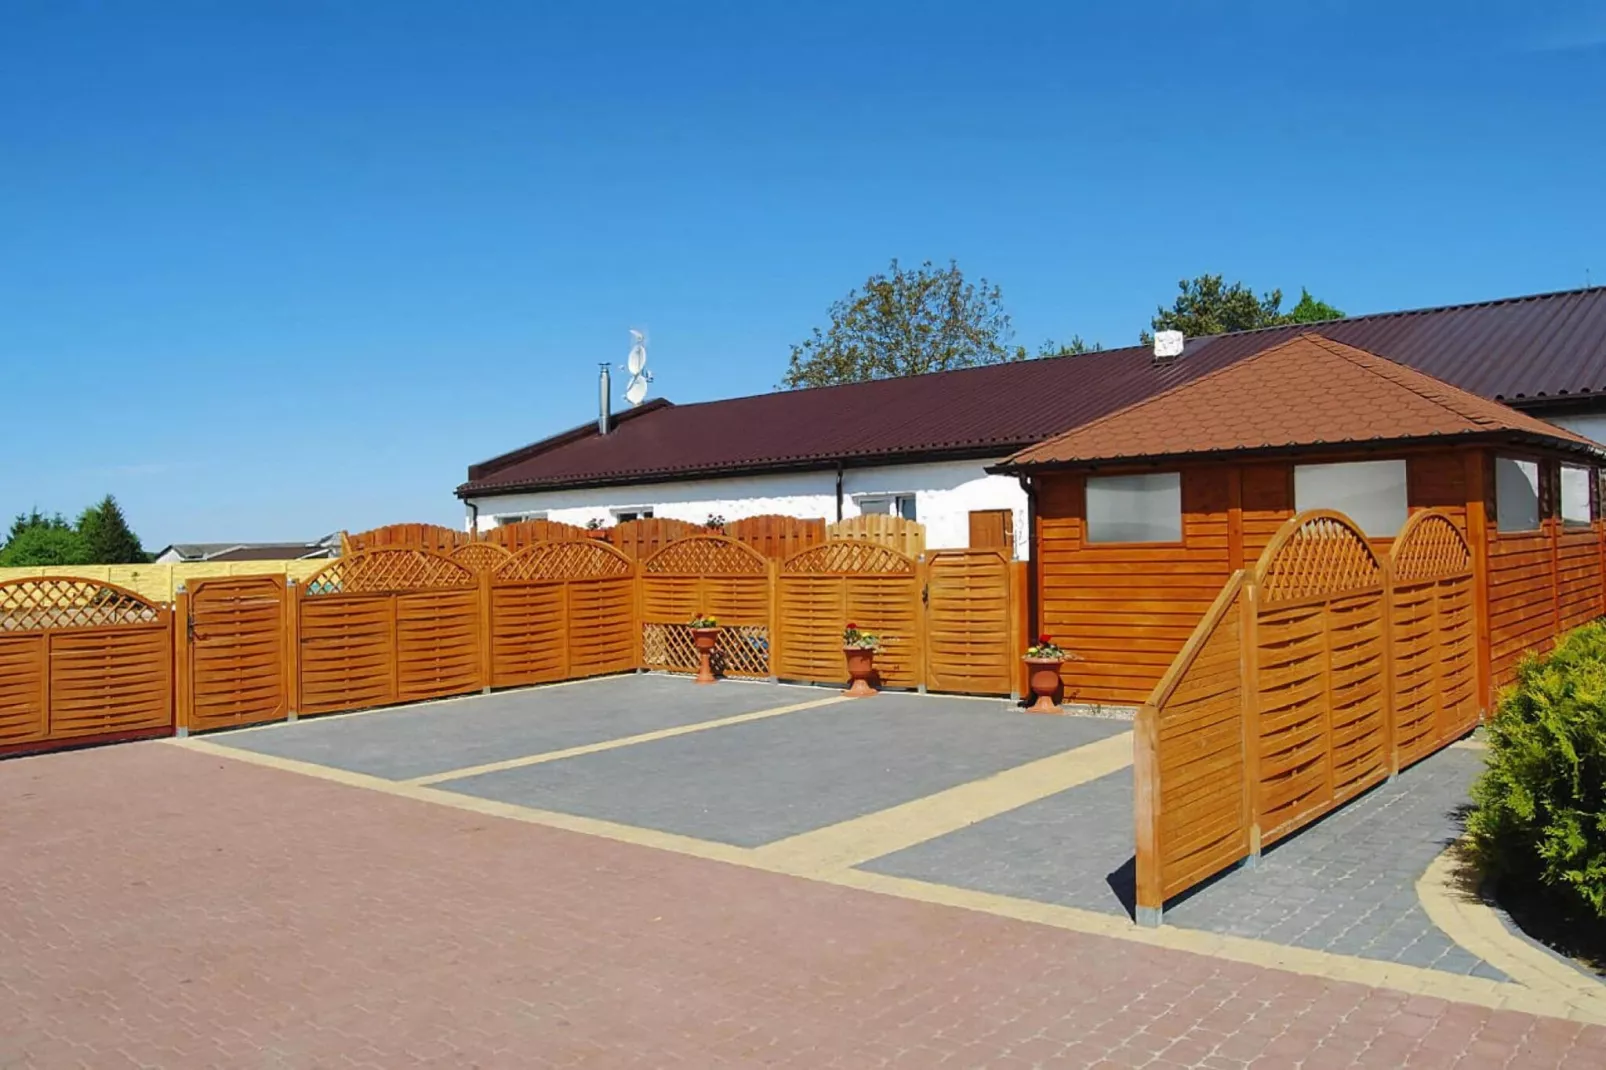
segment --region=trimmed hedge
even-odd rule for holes
[[[1496,873],[1544,887],[1562,909],[1575,908],[1586,916],[1606,918],[1606,626],[1598,622],[1569,633],[1548,657],[1526,659],[1519,669],[1516,687],[1504,697],[1489,727],[1488,768],[1473,788],[1475,807],[1467,824],[1473,843],[1484,863]]]

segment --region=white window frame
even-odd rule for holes
[[[1558,471],[1558,509],[1563,529],[1580,530],[1589,528],[1595,519],[1593,495],[1591,489],[1596,473],[1591,467],[1578,465],[1561,464]],[[1568,517],[1568,472],[1574,472],[1579,474],[1573,485],[1583,491],[1583,515],[1582,519]]]
[[[918,508],[917,495],[911,491],[907,493],[885,493],[858,495],[853,498],[861,515],[888,515],[897,516],[912,521],[918,521]],[[884,512],[871,513],[865,507],[872,504],[888,506]],[[908,508],[906,513],[903,507],[906,503]]]
[[[1545,512],[1541,486],[1542,472],[1540,464],[1536,459],[1511,456],[1497,455],[1495,459],[1496,529],[1500,534],[1525,533],[1536,533],[1542,530]],[[1501,487],[1510,483],[1503,483],[1501,472],[1512,472],[1511,468],[1503,468],[1502,463],[1515,466],[1524,476],[1524,483],[1532,486],[1534,503],[1534,521],[1533,526],[1508,526],[1506,511],[1501,505]],[[1532,469],[1534,478],[1530,481],[1526,479],[1526,469]]]
[[[615,524],[641,519],[649,519],[654,518],[654,506],[629,506],[610,509],[610,516]]]
[[[1409,464],[1404,458],[1381,458],[1373,460],[1300,464],[1294,465],[1294,507],[1296,513],[1319,508],[1335,509],[1354,520],[1368,538],[1392,538],[1398,534],[1409,515]],[[1309,487],[1301,494],[1302,472],[1314,478],[1318,473],[1339,474],[1341,469],[1361,478],[1386,472],[1389,483],[1398,487],[1398,500],[1386,503],[1388,520],[1378,523],[1367,523],[1373,518],[1354,515],[1355,509],[1345,509],[1320,499],[1324,497]],[[1313,496],[1319,500],[1304,500]]]
[[[549,512],[544,510],[523,513],[501,514],[493,515],[492,520],[496,527],[504,527],[531,520],[549,520]]]
[[[1088,475],[1084,488],[1084,542],[1090,546],[1109,547],[1129,545],[1134,546],[1181,546],[1185,544],[1185,529],[1182,488],[1182,472],[1168,471],[1099,476]],[[1153,539],[1103,538],[1096,535],[1093,507],[1095,484],[1109,486],[1118,482],[1130,483],[1134,481],[1151,484],[1151,489],[1175,498],[1176,533],[1174,538]]]

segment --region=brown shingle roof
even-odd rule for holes
[[[1606,450],[1582,436],[1365,351],[1307,332],[1227,367],[1017,453],[1001,467],[1009,470],[1048,465],[1250,450],[1403,440],[1477,434],[1532,438],[1606,457]]]
[[[1282,327],[1188,340],[1182,358],[1156,366],[1147,347],[1136,347],[911,377],[676,406],[660,400],[622,415],[614,433],[599,437],[590,423],[471,467],[459,495],[673,480],[781,469],[873,464],[920,459],[1002,457],[1288,341],[1310,327]],[[1606,394],[1606,287],[1466,305],[1353,317],[1315,327],[1325,336],[1418,369],[1468,391],[1528,407]]]

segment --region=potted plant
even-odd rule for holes
[[[720,628],[716,617],[699,613],[689,623],[692,633],[694,646],[698,654],[698,668],[695,682],[699,684],[712,684],[717,682],[712,669],[711,656],[717,644]]]
[[[1061,686],[1060,668],[1065,661],[1076,660],[1076,655],[1057,645],[1050,634],[1040,634],[1036,644],[1027,648],[1023,659],[1030,668],[1029,684],[1036,699],[1035,703],[1028,708],[1028,712],[1056,714],[1062,712],[1054,699]]]
[[[854,622],[848,622],[843,630],[843,649],[851,684],[844,694],[850,697],[870,697],[878,692],[868,683],[874,672],[874,656],[880,642],[879,636],[861,630]]]

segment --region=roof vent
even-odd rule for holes
[[[1183,332],[1175,330],[1164,330],[1156,332],[1153,341],[1153,363],[1158,364],[1165,364],[1173,361],[1182,355],[1185,341]]]

